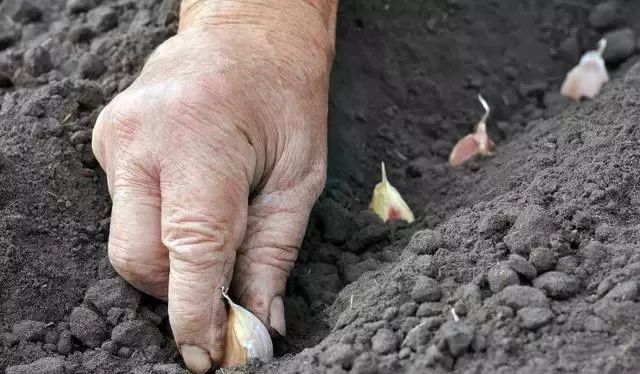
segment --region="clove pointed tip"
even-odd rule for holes
[[[490,108],[488,104],[481,94],[478,94],[478,99],[483,107],[485,111],[485,112],[481,119],[479,123],[485,123],[488,118],[490,114]]]
[[[381,179],[383,183],[388,183],[388,177],[387,179],[386,169],[384,161],[381,161]]]
[[[597,52],[600,56],[602,56],[607,46],[607,40],[604,38],[603,38],[598,41],[598,45]]]

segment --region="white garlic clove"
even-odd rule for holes
[[[372,198],[369,206],[371,210],[379,216],[384,222],[396,220],[403,220],[411,224],[415,219],[414,214],[401,196],[397,189],[390,184],[387,178],[384,161],[381,164],[381,182],[376,185],[374,189]]]
[[[465,136],[456,143],[451,152],[449,158],[449,163],[453,166],[459,166],[477,155],[486,156],[490,156],[494,154],[495,148],[495,144],[490,138],[487,132],[486,123],[490,113],[490,108],[482,96],[478,94],[478,98],[485,110],[485,113],[477,125],[474,132]]]
[[[268,330],[260,320],[250,312],[242,307],[234,303],[223,288],[222,292],[223,296],[228,302],[230,307],[228,312],[227,321],[227,331],[225,345],[225,352],[221,367],[226,367],[245,364],[251,359],[259,359],[263,361],[269,361],[273,356],[273,345]]]
[[[606,40],[602,39],[599,43],[599,49],[596,51],[589,51],[582,56],[579,64],[570,71],[564,81],[561,88],[561,94],[575,101],[579,101],[582,97],[593,98],[600,92],[603,85],[609,81],[609,78],[605,63],[602,57],[603,52],[606,47]]]

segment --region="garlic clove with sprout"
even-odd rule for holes
[[[486,125],[486,121],[490,114],[490,108],[484,98],[480,95],[478,95],[478,99],[485,110],[485,113],[478,123],[474,132],[467,135],[458,141],[452,150],[449,157],[449,161],[452,166],[459,166],[470,159],[477,155],[486,156],[490,156],[494,154],[495,150],[495,144],[490,138],[487,132]]]
[[[581,98],[586,97],[592,99],[598,94],[604,84],[608,82],[609,78],[605,63],[602,56],[607,44],[606,39],[601,39],[598,44],[598,50],[586,52],[581,58],[580,63],[570,71],[564,81],[561,88],[561,94],[575,101],[579,101]]]
[[[221,367],[226,367],[245,364],[251,359],[259,359],[263,361],[269,361],[273,356],[273,345],[268,331],[264,324],[254,315],[244,308],[234,303],[223,287],[222,294],[229,304],[229,308],[227,316],[227,329],[224,355]]]
[[[414,214],[396,189],[388,182],[384,161],[381,164],[381,174],[382,180],[375,186],[369,208],[381,218],[384,222],[396,220],[403,220],[411,224],[415,219]]]

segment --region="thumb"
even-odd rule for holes
[[[221,287],[229,287],[235,259],[235,250],[240,245],[246,228],[248,191],[246,176],[234,175],[243,168],[221,168],[213,166],[204,166],[191,158],[190,162],[178,162],[162,170],[161,183],[162,207],[162,240],[169,252],[169,271],[168,303],[170,323],[177,344],[187,367],[196,374],[205,373],[223,360],[226,329],[226,310],[221,294]]]
[[[245,238],[237,253],[234,275],[231,289],[242,305],[251,311],[269,327],[282,336],[286,336],[286,325],[283,301],[287,278],[297,259],[298,251],[304,236],[311,209],[324,183],[324,174],[319,178],[311,178],[292,189],[285,191],[269,191],[269,185],[253,200],[249,208],[248,224]]]

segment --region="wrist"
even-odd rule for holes
[[[292,37],[296,36],[309,39],[308,41],[326,48],[332,56],[335,43],[335,25],[338,0],[182,0],[180,12],[180,18],[179,33],[194,28],[218,28],[227,26],[238,27],[246,26],[283,34],[287,34]]]

